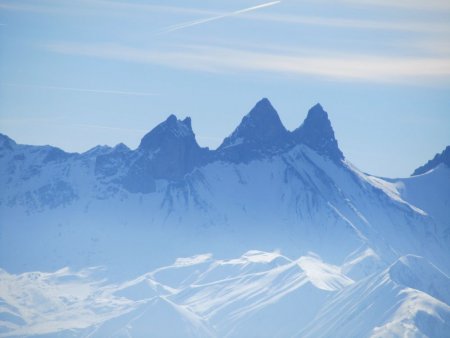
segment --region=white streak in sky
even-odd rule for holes
[[[223,14],[207,18],[186,22],[168,27],[160,31],[159,33],[167,33],[194,26],[206,23],[228,17],[234,16],[253,11],[263,8],[275,5],[281,2],[281,0],[277,1],[274,1],[262,4],[247,8],[228,13]]]
[[[117,45],[92,45],[64,43],[60,43],[46,46],[51,51],[63,54],[88,56],[99,58],[167,66],[171,68],[220,73],[249,71],[260,72],[267,72],[297,76],[311,75],[334,79],[371,81],[388,83],[395,82],[406,82],[411,83],[411,78],[417,81],[429,79],[434,81],[440,79],[446,80],[450,79],[450,57],[446,56],[438,57],[420,57],[404,56],[344,54],[333,54],[328,51],[321,52],[321,56],[313,56],[303,53],[294,53],[255,51],[243,49],[224,48],[216,46],[193,46],[181,51],[158,51],[134,48]]]
[[[148,92],[121,91],[113,90],[93,89],[89,89],[69,87],[54,86],[42,85],[37,85],[17,84],[1,83],[0,85],[14,87],[27,87],[43,89],[60,90],[66,91],[83,92],[89,93],[108,94],[120,95],[133,96],[156,96],[160,94]]]

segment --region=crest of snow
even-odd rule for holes
[[[220,260],[220,264],[226,265],[228,264],[233,265],[237,265],[251,263],[269,263],[278,258],[283,257],[278,251],[269,252],[265,252],[256,250],[250,250],[241,256],[240,258],[221,261]]]
[[[417,290],[411,289],[404,289],[399,293],[406,298],[391,317],[389,321],[373,329],[370,338],[385,337],[430,337],[424,331],[433,332],[433,337],[447,337],[449,333],[445,327],[447,325],[437,325],[433,326],[429,318],[436,318],[442,322],[447,322],[450,316],[450,307],[446,304],[434,298],[427,294]]]
[[[323,290],[330,291],[335,291],[340,289],[353,283],[353,280],[352,280],[341,273],[341,269],[337,266],[336,266],[322,262],[321,260],[315,257],[308,256],[304,256],[297,260],[297,264],[301,267],[312,284],[318,288]]]
[[[200,264],[208,261],[212,259],[212,254],[208,253],[204,254],[196,255],[194,256],[181,258],[177,258],[173,266],[176,267],[182,267]]]
[[[421,209],[409,203],[402,198],[399,190],[400,186],[398,184],[394,183],[382,178],[365,174],[361,172],[349,162],[345,161],[346,165],[352,170],[361,178],[381,190],[394,200],[408,206],[413,210],[418,213],[425,216],[427,213]]]
[[[379,256],[370,248],[368,248],[365,250],[360,254],[354,257],[351,257],[351,259],[347,261],[346,261],[345,265],[355,265],[370,257],[372,257],[376,259],[379,259]]]
[[[341,271],[347,276],[355,280],[359,280],[370,275],[377,271],[386,267],[385,263],[381,259],[379,255],[371,248],[363,248],[358,249],[353,252],[345,259],[345,263],[341,267]]]
[[[438,224],[444,224],[446,229],[450,224],[450,168],[444,164],[440,164],[426,173],[405,178],[393,180],[393,184],[397,187],[398,192],[403,199],[427,212]]]
[[[417,256],[408,256],[400,259],[388,269],[363,279],[347,287],[340,292],[333,295],[322,308],[311,323],[305,326],[296,336],[312,338],[341,337],[447,337],[450,317],[450,307],[441,300],[436,298],[422,290],[417,290],[414,286],[417,282],[416,277],[432,284],[437,279],[444,280],[448,278],[428,262]],[[400,272],[402,284],[392,279],[390,275],[393,267]],[[415,270],[416,266],[422,266],[418,272],[418,276],[414,276],[416,271],[408,272],[410,266]],[[432,287],[427,291],[431,291],[436,288]]]
[[[63,329],[83,329],[123,314],[134,308],[134,302],[128,299],[115,297],[102,286],[102,281],[96,280],[91,275],[99,269],[92,268],[73,273],[67,267],[53,273],[31,272],[16,275],[10,274],[5,271],[1,270],[0,298],[4,303],[8,304],[10,317],[17,318],[17,322],[26,324],[15,328],[12,335],[17,336],[24,336],[46,334],[59,331]]]
[[[264,252],[255,250],[251,250],[249,251],[243,255],[249,262],[260,263],[269,263],[273,261],[275,259],[281,256],[279,252],[280,251],[268,252]]]

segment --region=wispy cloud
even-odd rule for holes
[[[147,92],[125,91],[97,89],[89,89],[83,88],[65,87],[59,86],[39,85],[19,84],[7,83],[0,83],[0,85],[4,86],[15,87],[23,87],[43,89],[57,90],[88,93],[105,94],[117,95],[134,96],[155,96],[160,95],[157,93]]]
[[[34,4],[24,3],[11,2],[7,1],[9,2],[0,2],[0,9],[4,10],[15,11],[20,11],[40,13],[52,13],[56,14],[61,13],[61,8],[56,7],[51,5]]]
[[[187,14],[209,16],[207,18],[184,22],[160,29],[157,34],[172,32],[186,28],[233,16],[243,20],[252,20],[269,21],[287,24],[295,24],[347,28],[400,31],[423,32],[433,33],[438,32],[450,33],[450,24],[446,22],[414,21],[392,21],[381,19],[377,20],[369,19],[355,19],[336,17],[306,16],[285,14],[271,14],[259,13],[249,16],[239,15],[281,3],[282,0],[269,2],[232,12],[225,13],[199,8],[192,8],[131,2],[104,0],[78,0],[76,7],[72,1],[62,0],[51,0],[43,3],[29,2],[20,3],[0,0],[0,9],[6,10],[39,12],[53,14],[78,14],[83,15],[90,12],[104,15],[109,13],[114,15],[128,13],[134,14],[139,13],[160,13]],[[450,10],[450,1],[438,0],[423,1],[419,0],[401,0],[397,1],[377,0],[339,0],[343,5],[347,4],[361,6],[391,7],[420,10],[424,9],[433,10]],[[326,3],[331,0],[321,0]]]
[[[181,51],[155,51],[116,45],[95,45],[60,43],[47,46],[50,50],[58,53],[71,54],[131,62],[155,64],[181,69],[223,73],[228,72],[269,72],[282,74],[290,76],[318,76],[332,79],[386,82],[407,82],[413,79],[450,79],[450,57],[392,57],[371,55],[341,54],[326,56],[296,55],[271,52],[250,51],[243,49],[224,48],[207,46],[192,46]],[[325,51],[320,55],[330,55],[329,51]]]
[[[258,13],[250,18],[254,20],[271,21],[286,24],[293,24],[321,26],[340,28],[370,29],[375,30],[420,32],[437,33],[443,32],[446,33],[450,33],[450,24],[446,22],[434,22],[408,21],[393,21],[381,20],[361,19],[363,20],[334,17],[304,16],[282,14],[262,14]]]
[[[446,10],[450,10],[450,2],[447,0],[426,0],[428,1],[420,0],[398,0],[394,1],[388,0],[339,0],[339,2],[344,3],[351,3],[360,6],[368,5],[373,6],[391,7],[408,9],[417,10],[430,10],[437,11]],[[331,0],[334,2],[336,0]]]
[[[51,14],[85,14],[91,12],[103,15],[108,14],[123,14],[124,12],[139,13],[153,13],[157,12],[204,15],[217,15],[217,12],[209,10],[202,9],[173,6],[158,5],[142,3],[120,1],[102,0],[78,0],[77,2],[64,0],[55,0],[40,3],[33,1],[20,3],[9,1],[0,1],[0,9],[14,11],[21,11]]]
[[[124,1],[110,0],[83,0],[89,5],[94,5],[100,8],[105,9],[116,11],[118,10],[136,12],[157,12],[176,13],[183,14],[206,15],[218,15],[218,12],[200,8],[193,8],[176,6],[164,5],[158,5],[141,2]]]
[[[186,22],[170,26],[163,29],[158,33],[167,33],[183,29],[190,27],[199,25],[218,20],[225,18],[239,15],[275,5],[281,2],[281,1],[274,1],[266,3],[235,11],[218,15],[213,16],[208,18],[191,21]]]

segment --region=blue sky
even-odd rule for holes
[[[69,151],[85,151],[98,144],[114,145],[122,141],[132,148],[137,146],[142,136],[172,113],[181,118],[191,116],[198,141],[202,146],[217,147],[261,97],[269,97],[288,130],[300,125],[310,107],[319,101],[328,112],[341,148],[348,159],[362,170],[381,176],[406,176],[450,143],[450,2],[445,0],[373,0],[249,1],[245,0],[207,1],[42,0],[38,1],[0,0],[0,130],[20,143],[54,145]]]

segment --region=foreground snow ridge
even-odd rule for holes
[[[50,273],[32,272],[15,275],[1,270],[0,337],[22,336],[95,337],[140,337],[147,336],[182,337],[246,337],[250,336],[268,337],[445,337],[449,335],[450,309],[450,278],[423,258],[416,256],[405,256],[381,271],[356,282],[343,273],[343,268],[322,261],[318,256],[313,254],[292,260],[278,252],[267,252],[252,250],[237,258],[229,259],[214,259],[210,253],[176,259],[172,265],[159,268],[131,280],[111,282],[106,279],[107,271],[98,267],[76,271],[66,268]]]

